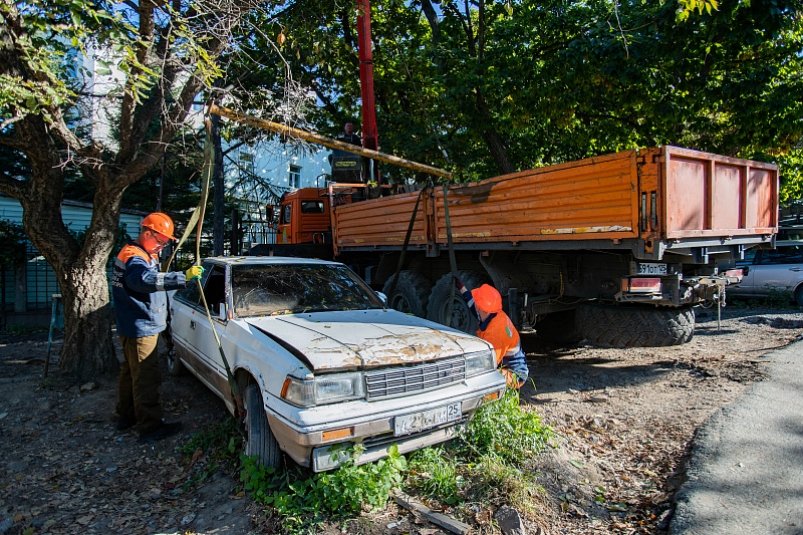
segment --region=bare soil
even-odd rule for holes
[[[619,350],[585,347],[545,347],[535,337],[526,340],[533,382],[522,391],[522,403],[539,413],[558,433],[557,447],[531,462],[546,490],[541,513],[524,521],[529,533],[570,534],[609,533],[665,533],[671,515],[673,495],[684,477],[684,464],[696,429],[719,408],[735,400],[751,382],[763,379],[764,354],[802,337],[803,312],[727,308],[719,325],[714,311],[699,311],[695,338],[684,346]],[[183,432],[157,443],[142,444],[134,432],[117,432],[113,420],[116,391],[115,377],[104,377],[91,384],[73,385],[51,365],[48,379],[42,377],[48,345],[46,332],[21,338],[0,335],[0,534],[69,533],[266,533],[277,527],[241,492],[232,466],[218,466],[203,454],[182,454],[192,435],[229,416],[221,402],[193,377],[164,377],[163,396],[167,419],[183,422]],[[327,527],[326,533],[411,533],[429,535],[442,532],[430,523],[392,506],[344,525]],[[485,513],[466,520],[480,533],[499,532]],[[52,361],[61,347],[55,343]]]

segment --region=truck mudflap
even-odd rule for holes
[[[740,282],[742,277],[742,269],[733,269],[720,274],[689,277],[684,277],[680,274],[647,276],[643,275],[631,275],[621,279],[620,290],[615,296],[616,301],[626,303],[639,303],[666,306],[682,306],[700,304],[711,304],[719,301],[721,306],[725,306],[725,290],[728,285]]]

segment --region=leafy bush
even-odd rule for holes
[[[462,476],[458,475],[457,462],[454,458],[449,457],[442,447],[429,447],[412,454],[409,464],[409,472],[405,484],[429,497],[450,505],[454,505],[460,501],[459,491],[463,480]]]
[[[355,462],[363,449],[359,446],[346,453],[350,458],[337,470],[314,474],[306,479],[301,477],[300,471],[289,473],[262,467],[255,458],[243,456],[240,477],[245,489],[252,493],[255,500],[272,507],[282,518],[282,526],[289,533],[313,532],[315,527],[325,518],[341,519],[357,515],[366,507],[377,508],[385,505],[393,489],[400,486],[407,466],[405,458],[400,455],[396,446],[392,446],[388,457],[376,462],[357,466]]]
[[[521,467],[522,463],[546,447],[554,435],[552,430],[541,422],[540,415],[524,410],[520,406],[519,391],[509,389],[502,398],[496,402],[481,407],[460,437],[463,447],[469,450],[473,456],[494,455],[499,457],[505,462],[513,466]]]

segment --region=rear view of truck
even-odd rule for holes
[[[452,274],[445,254],[450,233],[461,278],[470,285],[490,282],[504,295],[508,312],[524,328],[578,334],[596,344],[619,346],[679,344],[691,339],[694,325],[693,305],[723,303],[727,282],[738,279],[738,273],[716,273],[717,260],[742,257],[746,248],[773,243],[777,229],[778,173],[775,165],[667,146],[629,151],[495,177],[481,182],[385,197],[336,207],[331,214],[335,257],[363,269],[376,286],[384,285],[393,306],[470,331],[475,326],[451,291]],[[393,276],[418,195],[422,195],[409,241],[406,265],[395,281]]]

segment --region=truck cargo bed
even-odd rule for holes
[[[660,259],[666,252],[702,256],[727,248],[744,247],[771,240],[777,230],[778,171],[772,164],[739,159],[670,146],[633,150],[499,176],[476,183],[450,186],[446,195],[440,186],[424,192],[409,245],[435,255],[448,243],[444,203],[447,199],[455,249],[526,250],[595,249],[631,249],[637,258]],[[335,251],[396,250],[402,246],[418,193],[413,192],[339,206],[332,213]]]

